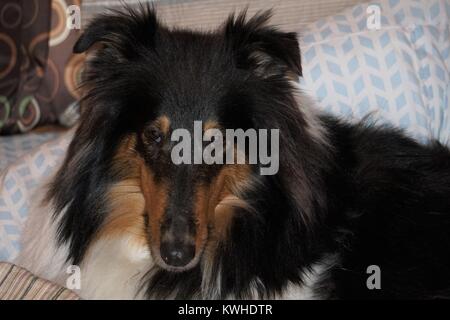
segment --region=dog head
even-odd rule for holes
[[[83,80],[82,117],[66,159],[50,191],[59,211],[65,211],[61,221],[61,240],[69,242],[74,262],[81,260],[92,239],[99,235],[121,232],[131,232],[148,245],[154,259],[161,268],[171,271],[184,271],[197,265],[209,244],[226,236],[230,222],[237,210],[252,210],[244,194],[252,188],[260,164],[240,163],[196,163],[196,146],[175,152],[183,132],[204,147],[205,139],[198,139],[198,133],[210,141],[224,138],[226,129],[280,129],[285,138],[292,142],[292,128],[301,128],[304,123],[297,108],[291,83],[301,75],[300,55],[295,33],[285,33],[266,25],[271,13],[263,12],[247,20],[245,13],[231,17],[217,31],[201,33],[168,28],[159,22],[153,10],[146,8],[141,10],[98,17],[90,24],[74,47],[74,53],[86,53],[87,59]],[[225,157],[224,149],[213,151],[214,157]],[[177,161],[184,157],[191,159],[191,163]],[[239,153],[234,141],[230,148]],[[248,160],[248,147],[243,156]]]

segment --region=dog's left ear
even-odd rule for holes
[[[258,14],[247,20],[245,10],[236,17],[234,15],[230,16],[225,25],[225,38],[231,43],[233,52],[237,59],[238,67],[253,70],[256,74],[265,78],[277,74],[287,74],[298,77],[302,75],[300,51],[296,33],[292,32],[288,33],[282,32],[273,27],[267,25],[273,13],[269,10]]]

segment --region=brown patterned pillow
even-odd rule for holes
[[[79,35],[79,30],[71,30],[66,27],[67,9],[70,5],[81,5],[81,0],[0,0],[0,134],[8,134],[22,132],[26,132],[40,125],[58,123],[68,126],[73,124],[77,117],[77,95],[76,85],[82,65],[82,56],[72,55],[72,47]]]
[[[59,286],[46,280],[37,277],[26,270],[15,265],[3,262],[0,262],[0,300],[79,300],[80,298],[73,292],[68,289]]]

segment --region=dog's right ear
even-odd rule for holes
[[[91,23],[85,31],[80,37],[75,44],[73,48],[73,53],[77,53],[76,54],[85,52],[93,46],[94,44],[104,42],[108,35],[112,35],[118,31],[114,24],[108,21],[107,17],[96,18],[93,23]]]
[[[114,14],[100,15],[91,22],[75,44],[73,48],[73,53],[82,53],[87,51],[97,44],[107,47],[112,47],[116,49],[121,53],[125,54],[130,51],[129,48],[137,45],[150,46],[154,45],[154,36],[158,27],[158,22],[155,12],[151,6],[142,6],[138,9],[126,8],[125,12],[114,11]]]

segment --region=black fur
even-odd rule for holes
[[[327,128],[324,141],[318,141],[309,134],[308,127],[288,78],[301,75],[300,56],[295,34],[281,32],[266,25],[270,13],[263,13],[246,21],[245,14],[230,18],[218,32],[198,33],[182,30],[170,30],[159,23],[151,9],[97,18],[74,47],[74,52],[83,52],[99,42],[103,46],[87,67],[85,81],[88,91],[82,102],[85,107],[81,122],[66,159],[49,192],[59,214],[65,208],[60,227],[60,241],[70,243],[70,262],[79,263],[106,215],[104,193],[109,184],[121,177],[111,169],[111,158],[123,134],[141,131],[146,120],[154,118],[163,110],[170,114],[174,127],[183,127],[195,120],[215,119],[228,128],[280,128],[280,172],[273,176],[260,176],[255,172],[256,187],[242,196],[253,208],[250,213],[238,208],[228,240],[218,246],[213,267],[213,274],[220,273],[222,280],[217,296],[205,296],[201,291],[203,264],[183,273],[172,273],[158,269],[151,270],[142,283],[149,297],[165,298],[177,291],[176,298],[202,298],[249,297],[250,284],[262,299],[274,297],[289,282],[301,284],[303,272],[325,257],[330,257],[329,267],[315,288],[320,298],[450,298],[450,151],[435,141],[425,146],[415,142],[396,129],[364,123],[353,125],[339,121],[330,116],[322,116],[317,123]],[[379,265],[382,273],[382,290],[367,290],[368,265]],[[208,288],[217,285],[212,278]],[[255,286],[255,277],[261,279]]]

